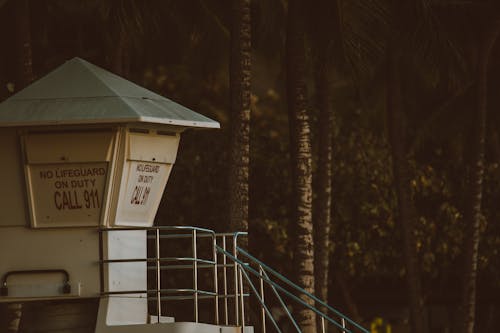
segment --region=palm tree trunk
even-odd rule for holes
[[[500,31],[500,21],[497,21],[491,29],[484,35],[479,48],[479,61],[476,74],[478,83],[477,96],[478,107],[474,125],[474,135],[473,142],[474,148],[470,179],[469,180],[468,199],[466,203],[464,218],[466,225],[466,233],[465,237],[463,286],[462,313],[463,322],[461,330],[462,333],[473,333],[474,331],[476,300],[476,290],[478,255],[480,236],[481,205],[483,188],[484,158],[486,128],[487,108],[487,93],[488,67],[491,51]]]
[[[15,26],[15,41],[16,63],[15,62],[16,69],[16,91],[18,91],[25,87],[34,80],[32,64],[31,28],[30,19],[30,9],[28,0],[19,0],[14,2],[15,18],[14,22]]]
[[[291,160],[292,166],[293,214],[293,225],[295,230],[294,251],[294,268],[297,273],[297,284],[310,293],[314,293],[314,264],[312,206],[312,166],[311,133],[307,108],[307,91],[305,81],[305,57],[304,32],[301,12],[299,5],[300,1],[290,0],[288,8],[286,49],[287,69],[287,92],[289,116]],[[316,333],[315,315],[312,311],[302,308],[296,312],[297,322],[304,333]],[[304,298],[305,302],[315,305],[310,299]]]
[[[231,106],[231,135],[230,148],[231,156],[229,180],[229,188],[230,198],[229,202],[230,218],[230,230],[235,231],[248,231],[249,183],[250,125],[251,73],[251,31],[250,0],[234,0],[232,9],[233,17],[231,36],[230,71]]]
[[[250,136],[251,96],[251,14],[250,10],[251,0],[235,0],[232,4],[232,21],[230,39],[231,46],[230,55],[230,63],[231,129],[230,152],[229,185],[229,222],[231,231],[248,231],[249,191]],[[245,305],[247,318],[242,318],[245,322],[251,313],[251,307],[247,298]],[[248,239],[244,237],[239,239],[239,246],[248,247]]]
[[[400,225],[403,238],[403,249],[406,272],[410,310],[412,333],[425,333],[424,324],[423,307],[420,277],[418,266],[418,262],[414,232],[415,228],[415,213],[411,194],[409,168],[405,146],[405,125],[402,110],[399,70],[399,61],[398,54],[393,50],[389,48],[388,52],[387,95],[387,108],[393,168],[393,173],[398,205],[399,225]]]
[[[316,92],[318,97],[319,119],[319,147],[318,154],[317,183],[315,187],[317,196],[314,224],[314,242],[315,246],[314,251],[315,293],[321,300],[328,300],[328,281],[329,261],[331,214],[332,192],[332,159],[333,129],[333,110],[331,100],[331,85],[326,54],[325,54],[319,58],[316,67]],[[318,309],[325,313],[327,309],[322,306]],[[321,324],[320,318],[318,318],[318,330],[320,330]]]

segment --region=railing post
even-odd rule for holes
[[[321,329],[322,333],[326,333],[325,320],[325,319],[322,315],[321,318]]]
[[[160,229],[156,227],[155,232],[155,236],[156,258],[156,293],[157,317],[157,321],[158,325],[160,323],[161,311],[161,277],[160,256]]]
[[[343,316],[341,319],[341,324],[344,329],[346,328],[345,318]],[[343,329],[342,333],[346,333],[345,329],[344,331]]]
[[[218,325],[219,323],[219,305],[218,300],[219,302],[218,295],[218,277],[217,256],[217,250],[216,248],[217,244],[217,240],[215,234],[213,234],[212,237],[212,249],[213,253],[214,271],[214,289],[215,297],[214,295],[215,316],[215,324]]]
[[[263,304],[265,304],[264,291],[264,282],[262,278],[263,272],[262,266],[260,265],[259,264],[259,269],[260,279],[259,277],[260,285],[260,296]],[[266,333],[266,314],[264,306],[261,305],[261,317],[262,329],[262,333]]]
[[[241,322],[242,332],[244,332],[245,326],[245,316],[244,297],[243,281],[242,276],[242,269],[243,269],[240,265],[239,270],[239,281],[240,289],[239,287],[240,293],[240,297],[241,317]]]
[[[198,321],[198,282],[197,277],[198,279],[197,264],[197,234],[196,229],[192,229],[192,240],[193,262],[193,278],[194,300],[194,317],[196,324]]]
[[[227,266],[226,268],[227,262],[227,258],[225,254],[223,254],[223,278],[224,298],[224,315],[225,325],[229,325],[228,314],[228,303],[227,272]],[[226,237],[224,234],[222,237],[222,246],[224,251],[226,251]]]
[[[100,292],[103,293],[105,292],[105,288],[104,267],[104,262],[103,264],[104,256],[104,252],[103,245],[104,247],[103,240],[104,236],[103,234],[104,230],[99,230],[99,261],[100,277],[99,275],[100,281]]]
[[[234,263],[234,289],[235,293],[234,297],[235,317],[235,324],[238,325],[240,324],[239,315],[239,310],[238,299],[239,295],[238,290],[238,265],[236,261]],[[237,239],[235,234],[233,234],[233,255],[236,259],[237,257]]]

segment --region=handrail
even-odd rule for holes
[[[62,292],[65,294],[71,293],[71,289],[69,273],[63,269],[40,269],[36,270],[16,270],[7,272],[3,275],[0,290],[0,296],[8,296],[8,289],[7,282],[8,278],[12,275],[20,275],[43,274],[47,274],[58,273],[64,275],[64,283]]]
[[[336,315],[340,317],[345,319],[348,323],[363,331],[370,333],[367,330],[357,323],[329,305],[325,302],[300,287],[267,265],[248,253],[248,252],[238,247],[238,251],[246,257],[256,263],[260,265],[268,271],[279,279],[287,284],[296,290],[304,294],[316,302],[325,307]]]
[[[271,285],[271,289],[272,289],[275,296],[278,300],[280,304],[282,307],[295,328],[300,332],[300,328],[298,326],[291,313],[284,302],[282,298],[279,294],[275,287]],[[262,273],[265,277],[269,279],[269,277],[266,272],[262,267],[262,265],[258,265]]]
[[[264,301],[257,291],[254,285],[248,275],[244,270],[240,271],[242,272],[247,282],[254,293],[254,294],[258,300],[264,310],[266,315],[268,316],[276,330],[280,333],[282,332]]]
[[[352,333],[352,331],[346,328],[342,320],[340,323],[314,307],[308,304],[298,297],[272,280],[247,265],[242,261],[221,248],[217,247],[218,250],[233,261],[238,263],[239,267],[251,273],[267,283],[271,286],[273,286],[302,305],[314,312],[346,333]],[[324,305],[342,319],[346,320],[362,332],[367,333],[370,332],[327,304],[298,286],[289,280],[240,248],[238,248],[238,251],[243,254],[254,263],[257,263],[277,277],[283,282],[285,282],[296,290],[305,295],[318,302],[319,304]]]
[[[232,260],[251,273],[269,284],[275,287],[300,304],[306,307],[327,320],[334,325],[342,329],[343,327],[333,319],[329,317],[325,314],[314,307],[308,304],[301,299],[284,288],[275,282],[261,275],[256,271],[252,268],[243,264],[243,262],[226,251],[223,253]],[[348,333],[352,333],[353,332],[347,329],[343,329]],[[223,250],[219,248],[219,251]]]
[[[160,230],[160,231],[165,230],[187,230],[189,231],[194,230],[203,232],[215,235],[215,232],[212,230],[200,227],[192,226],[152,226],[150,227],[126,227],[100,228],[99,231],[130,231],[145,230],[149,231]]]

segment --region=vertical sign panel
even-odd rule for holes
[[[110,166],[112,162],[114,151],[114,143],[117,137],[117,130],[68,131],[24,134],[22,138],[25,154],[25,170],[27,191],[30,207],[32,227],[63,227],[98,226],[103,219],[107,200],[108,172],[112,172]]]
[[[152,223],[167,181],[171,167],[171,164],[166,164],[137,161],[127,161],[128,173],[126,191],[124,196],[118,205],[117,220],[117,225],[135,225],[139,224],[148,225]]]
[[[107,162],[99,163],[75,163],[53,164],[38,164],[29,166],[29,177],[31,182],[32,208],[36,226],[44,227],[99,225],[104,197],[104,191],[107,175]]]

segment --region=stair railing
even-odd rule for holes
[[[261,306],[261,329],[263,333],[266,333],[266,317],[278,333],[283,331],[266,303],[264,289],[265,286],[269,287],[292,325],[294,330],[299,333],[303,332],[302,331],[281,295],[283,295],[320,316],[322,325],[322,332],[325,333],[328,322],[338,328],[343,333],[351,333],[358,332],[369,333],[369,331],[343,314],[315,296],[308,292],[256,258],[237,245],[236,240],[231,254],[226,248],[215,245],[217,251],[223,255],[224,264],[229,259],[235,266],[235,276],[239,276],[240,285],[243,276],[251,291]],[[250,276],[257,277],[259,284],[259,289],[257,289]],[[310,304],[300,297],[312,300],[316,306]],[[325,308],[325,312],[318,309],[319,305]],[[238,233],[235,238],[240,235],[244,235],[246,233]],[[240,294],[244,287],[240,286]],[[245,325],[243,319],[241,324]]]

